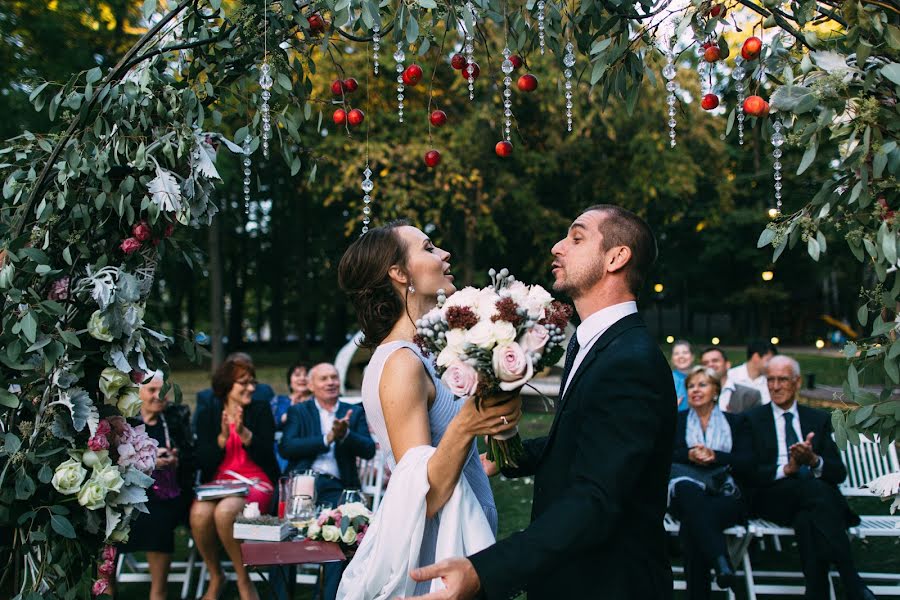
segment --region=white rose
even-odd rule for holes
[[[493,335],[498,345],[510,343],[516,340],[516,329],[511,323],[504,321],[498,321],[493,323]]]
[[[111,464],[106,464],[94,468],[90,481],[95,481],[108,491],[119,492],[124,484],[124,481],[118,468]]]
[[[322,538],[326,541],[335,542],[341,539],[341,532],[339,527],[332,525],[326,525],[322,527]]]
[[[350,545],[354,544],[357,538],[357,533],[353,527],[348,527],[345,531],[341,536],[341,539],[345,544]]]
[[[549,333],[543,325],[537,324],[531,328],[524,332],[518,342],[526,352],[542,352],[549,340]]]
[[[122,415],[128,418],[134,417],[139,412],[141,405],[141,401],[137,386],[132,386],[125,389],[119,396],[116,406],[118,408]]]
[[[118,394],[120,389],[132,383],[129,375],[113,367],[108,367],[102,371],[100,378],[99,387],[107,402],[111,403],[115,399]]]
[[[445,336],[447,345],[446,349],[452,349],[455,353],[460,354],[464,351],[466,343],[466,330],[460,328],[456,328],[448,331]]]
[[[443,368],[455,361],[460,359],[459,354],[452,348],[448,347],[443,349],[434,362],[439,367]]]
[[[82,461],[86,467],[92,467],[92,468],[109,460],[109,450],[96,451],[88,450],[82,454]]]
[[[90,510],[97,510],[103,508],[106,504],[105,500],[108,490],[98,481],[92,478],[86,483],[82,487],[77,496],[79,504]]]
[[[306,533],[306,537],[310,539],[317,539],[321,533],[321,529],[319,525],[314,521],[313,521],[307,529]]]
[[[497,315],[496,303],[501,299],[491,288],[484,288],[478,295],[477,305],[475,309],[480,321],[490,321],[493,316]]]
[[[469,286],[455,292],[450,296],[449,296],[443,307],[445,309],[452,306],[468,307],[474,309],[477,305],[477,301],[479,294],[479,289]]]
[[[515,281],[515,282],[506,288],[505,288],[512,299],[520,306],[524,304],[528,296],[529,292],[528,286],[519,281]]]
[[[130,532],[130,522],[121,528],[116,528],[108,537],[106,541],[113,543],[123,543],[128,541]]]
[[[87,328],[88,333],[93,337],[101,341],[110,342],[114,339],[110,332],[108,324],[101,311],[97,309],[91,316],[88,323]]]
[[[527,297],[524,301],[524,305],[529,315],[533,319],[540,319],[546,317],[546,308],[553,302],[553,297],[542,287],[538,285],[533,285],[530,289]]]
[[[343,505],[340,507],[342,515],[347,517],[351,520],[359,516],[364,516],[368,518],[372,515],[367,507],[362,502],[354,502]]]
[[[490,349],[496,344],[496,340],[494,332],[494,324],[488,320],[482,320],[466,332],[466,338],[467,342],[485,349]]]
[[[69,459],[58,466],[55,471],[51,482],[54,488],[59,492],[65,495],[70,495],[78,492],[87,474],[86,470],[82,465],[80,461],[73,459]]]

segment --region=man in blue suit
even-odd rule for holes
[[[288,460],[287,472],[311,469],[317,472],[316,491],[318,502],[329,502],[335,507],[344,488],[360,488],[360,483],[356,461],[357,457],[371,459],[376,453],[375,443],[369,432],[362,407],[339,402],[340,380],[338,372],[332,364],[320,363],[310,370],[308,376],[312,399],[292,406],[288,411],[279,448],[281,456]],[[325,567],[324,600],[335,599],[343,564],[330,564]]]

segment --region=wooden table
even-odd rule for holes
[[[323,567],[325,563],[345,561],[346,557],[338,544],[334,542],[304,540],[286,540],[278,542],[260,541],[252,541],[248,540],[241,543],[242,563],[249,568],[255,568],[271,566],[283,566],[288,567],[303,564],[319,564],[318,584],[321,594],[324,586]],[[292,568],[287,583],[289,594],[293,597],[294,587],[297,581]]]

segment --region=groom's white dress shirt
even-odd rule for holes
[[[569,382],[573,379],[585,357],[596,342],[613,324],[627,316],[637,313],[636,301],[628,301],[604,308],[585,318],[577,328],[575,333],[579,344],[579,349],[574,361],[564,388],[563,395],[567,392]]]

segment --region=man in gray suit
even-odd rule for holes
[[[720,377],[722,386],[719,398],[719,408],[725,412],[734,413],[741,413],[762,404],[762,398],[759,391],[751,387],[733,383],[727,380],[727,375],[731,365],[724,350],[715,345],[704,350],[701,355],[701,364],[705,367],[713,370]]]

